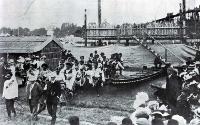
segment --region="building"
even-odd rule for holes
[[[29,36],[27,37],[0,37],[0,56],[3,57],[11,59],[11,58],[16,60],[19,56],[28,57],[32,57],[32,55],[37,55],[41,56],[45,55],[47,64],[49,64],[50,68],[51,69],[55,69],[58,65],[59,60],[61,59],[63,47],[62,43],[57,39],[55,37],[49,36]]]

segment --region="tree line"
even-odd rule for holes
[[[11,35],[9,36],[43,36],[47,35],[47,29],[45,28],[40,28],[32,30],[31,30],[28,28],[22,28],[22,27],[11,29],[13,28],[7,27],[3,27],[0,29],[0,33],[2,33],[7,34],[7,33]],[[76,25],[72,23],[63,23],[60,28],[58,27],[54,28],[54,35],[57,37],[64,37],[68,35],[73,35],[77,37],[82,37],[83,35],[84,30],[84,26],[82,27]]]

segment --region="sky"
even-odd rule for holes
[[[84,9],[87,9],[88,22],[97,22],[98,0],[0,0],[0,27],[4,26],[14,28],[21,26],[22,27],[27,27],[31,29],[38,28],[42,27],[47,28],[51,26],[60,27],[62,23],[67,22],[76,24],[80,26],[84,25]],[[179,12],[179,4],[183,0],[102,0],[102,21],[106,21],[113,25],[125,23],[140,23],[147,22],[167,16],[165,15],[170,12],[177,13]],[[200,5],[200,0],[186,0],[186,4],[187,9],[189,8],[193,8]]]

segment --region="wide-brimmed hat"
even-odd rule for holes
[[[143,118],[140,118],[136,120],[136,124],[139,125],[150,125],[150,123],[147,119]]]
[[[27,58],[29,57],[25,58],[26,61],[30,61],[31,59],[32,58]]]
[[[156,110],[152,113],[150,114],[153,115],[161,115],[162,117],[162,112],[160,110]]]
[[[187,121],[184,119],[185,118],[179,115],[173,115],[172,118],[173,119],[177,121],[178,121],[179,125],[187,125]]]
[[[46,56],[44,55],[40,58],[42,59],[46,59]]]
[[[152,115],[156,115],[157,114],[162,116],[163,117],[169,116],[170,115],[166,106],[165,105],[161,105],[158,109],[159,110],[155,110],[152,114]]]
[[[150,113],[147,108],[137,108],[135,112],[135,117],[138,118],[148,118]]]
[[[7,62],[10,63],[14,63],[14,59],[11,59]]]
[[[20,56],[18,60],[16,61],[22,63],[26,60],[24,58]]]
[[[197,117],[200,117],[200,108],[197,108],[194,112]]]
[[[152,110],[157,110],[159,107],[159,105],[158,101],[149,101],[148,104],[148,108]]]

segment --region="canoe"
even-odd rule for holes
[[[149,73],[142,73],[138,75],[137,75],[134,77],[117,78],[112,78],[110,79],[110,83],[113,85],[127,85],[141,83],[146,81],[150,81],[156,78],[158,78],[163,74],[163,70],[161,69],[162,70],[154,71],[153,71]]]

